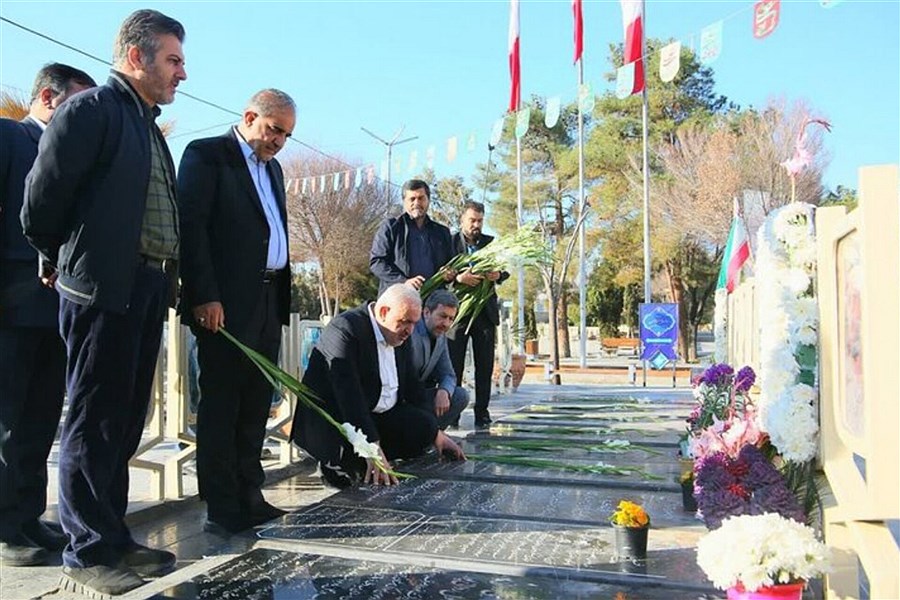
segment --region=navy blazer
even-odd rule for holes
[[[30,116],[18,122],[8,119],[0,119],[0,227],[0,326],[56,328],[58,323],[58,294],[40,283],[38,276],[38,254],[31,246],[23,234],[20,216],[24,198],[26,176],[31,169],[38,153],[38,145],[43,130]]]
[[[312,389],[321,400],[324,408],[339,423],[347,422],[361,429],[370,442],[379,441],[380,437],[371,415],[379,400],[382,388],[375,335],[368,311],[367,304],[337,315],[323,330],[312,352],[302,382]],[[298,404],[292,427],[292,440],[316,459],[325,462],[337,462],[342,442],[340,434],[317,413]],[[409,355],[409,340],[394,350],[398,374],[398,403],[404,402],[420,406],[424,405],[424,389],[418,380]]]
[[[215,301],[221,302],[224,308],[226,329],[239,339],[247,339],[246,330],[263,289],[270,231],[262,204],[233,129],[229,129],[224,135],[196,140],[189,144],[182,157],[178,172],[179,217],[181,230],[181,251],[180,268],[182,281],[181,312],[186,324],[193,325],[192,307]],[[273,187],[286,240],[288,239],[286,205],[283,172],[277,160],[271,159],[265,165]],[[278,282],[278,317],[283,325],[289,322],[290,300],[290,255],[288,251],[288,264]]]
[[[398,217],[386,219],[380,226],[373,239],[370,254],[370,270],[379,280],[379,295],[390,285],[405,282],[409,277],[409,262],[407,250],[407,240],[411,219],[404,213]],[[432,249],[436,272],[456,255],[451,248],[451,237],[449,228],[434,221],[425,216],[425,231]]]

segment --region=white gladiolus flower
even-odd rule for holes
[[[345,422],[341,425],[344,430],[356,454],[363,458],[369,459],[373,459],[380,462],[381,458],[381,453],[378,445],[367,440],[366,436],[362,433],[360,429],[354,427],[349,423]]]

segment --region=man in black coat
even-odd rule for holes
[[[370,270],[379,280],[379,295],[391,284],[406,283],[418,289],[456,254],[451,249],[450,229],[430,219],[427,214],[430,201],[430,188],[426,182],[414,179],[406,182],[402,188],[404,213],[397,217],[386,219],[380,226],[373,239],[370,255]],[[445,281],[451,281],[455,273],[446,272]]]
[[[173,102],[178,84],[186,78],[183,50],[184,28],[175,20],[149,8],[133,12],[121,25],[114,47],[114,68],[107,84],[76,95],[60,107],[40,141],[38,158],[26,181],[26,194],[21,219],[27,241],[59,272],[54,286],[60,295],[60,328],[67,345],[67,393],[69,406],[60,439],[60,521],[70,540],[63,554],[63,588],[92,594],[119,595],[143,584],[139,574],[153,575],[175,564],[174,554],[137,545],[124,519],[128,501],[128,462],[137,450],[145,424],[167,306],[174,302],[175,263],[179,244],[174,167],[167,144],[155,121],[161,106]]]
[[[491,392],[491,380],[495,350],[496,328],[499,324],[499,307],[496,293],[492,293],[489,300],[469,328],[470,318],[464,318],[457,321],[447,336],[450,341],[450,353],[458,385],[461,385],[468,342],[472,340],[473,356],[475,372],[475,395],[474,414],[476,427],[487,427],[491,422],[488,406]],[[478,202],[468,200],[464,205],[460,223],[460,231],[453,235],[452,241],[455,253],[472,253],[484,247],[492,241],[493,237],[482,233],[484,217],[484,205]],[[456,282],[461,285],[476,286],[485,278],[497,284],[502,283],[510,276],[507,272],[496,271],[484,274],[475,274],[465,270],[456,275]]]
[[[193,141],[184,152],[178,174],[179,206],[182,231],[182,316],[197,336],[201,395],[197,417],[197,465],[200,496],[206,501],[208,510],[207,530],[224,535],[240,531],[285,513],[264,500],[261,490],[265,478],[260,460],[273,389],[260,371],[218,331],[221,327],[274,362],[278,359],[282,326],[289,322],[290,276],[285,189],[282,169],[275,157],[295,128],[296,110],[292,98],[280,90],[265,89],[252,96],[239,124],[221,136]]]
[[[66,356],[58,325],[59,298],[52,288],[53,273],[48,273],[40,280],[38,255],[24,237],[19,217],[24,197],[25,179],[37,156],[39,139],[57,109],[70,95],[97,85],[89,75],[70,66],[54,63],[43,67],[36,76],[29,113],[21,122],[0,118],[0,309],[0,559],[5,565],[24,566],[44,563],[48,550],[61,550],[68,540],[55,525],[38,520],[46,508],[47,460],[57,429],[64,397]]]
[[[413,366],[407,341],[421,315],[421,301],[414,287],[396,283],[387,289],[376,302],[342,313],[333,319],[323,331],[311,354],[303,380],[323,402],[325,410],[339,423],[348,423],[362,432],[369,442],[378,444],[384,465],[390,468],[390,459],[418,456],[432,443],[440,455],[446,452],[460,459],[466,458],[456,443],[439,429],[434,412],[424,408],[424,389]],[[292,437],[295,443],[320,462],[320,468],[325,481],[337,487],[347,487],[358,482],[391,485],[397,483],[396,478],[377,469],[371,460],[364,461],[353,454],[352,448],[336,429],[313,410],[298,405],[293,424]]]

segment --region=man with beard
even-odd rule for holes
[[[114,46],[114,67],[107,84],[73,97],[60,108],[42,137],[35,165],[27,178],[22,223],[26,239],[58,273],[55,286],[60,296],[60,329],[68,349],[67,394],[70,405],[60,438],[59,495],[60,521],[70,540],[63,553],[63,589],[91,595],[118,595],[144,584],[139,575],[154,575],[174,565],[175,555],[136,544],[124,519],[128,501],[128,463],[138,447],[144,427],[166,310],[174,301],[179,238],[174,166],[165,140],[155,121],[161,106],[173,102],[178,84],[186,78],[182,48],[184,29],[179,22],[154,10],[138,10],[123,21]]]
[[[379,445],[382,464],[390,470],[390,460],[421,455],[431,443],[440,456],[446,452],[459,459],[466,458],[455,442],[439,429],[434,413],[423,409],[424,391],[410,360],[408,339],[421,315],[421,302],[418,292],[410,285],[396,284],[386,289],[377,301],[340,314],[325,327],[312,353],[302,381],[322,400],[324,409],[339,423],[348,423],[362,432],[368,441]],[[341,489],[360,482],[376,485],[392,485],[397,483],[396,477],[377,468],[371,459],[364,460],[354,454],[351,446],[334,427],[313,410],[298,404],[293,424],[292,437],[295,443],[317,459],[325,482]]]
[[[458,310],[458,301],[452,292],[445,290],[436,290],[426,298],[423,309],[423,317],[416,325],[410,341],[413,365],[421,383],[425,384],[425,410],[433,411],[438,420],[438,427],[443,430],[449,426],[458,423],[459,416],[468,404],[468,392],[462,387],[456,385],[456,377],[450,357],[446,334],[452,325]]]
[[[488,406],[491,392],[491,378],[494,360],[496,332],[496,328],[499,324],[499,307],[495,289],[489,299],[470,327],[468,318],[457,322],[447,336],[450,341],[450,355],[457,378],[457,385],[461,385],[467,347],[470,338],[472,342],[475,375],[475,425],[479,428],[487,427],[491,422]],[[484,204],[468,200],[464,205],[460,223],[460,231],[453,235],[452,242],[455,253],[472,253],[484,247],[492,241],[493,237],[482,233],[484,218]],[[501,283],[509,277],[509,273],[497,271],[481,274],[474,274],[469,270],[464,270],[456,275],[456,283],[467,286],[477,286],[485,278],[495,284]]]
[[[398,283],[405,283],[418,289],[456,254],[451,249],[450,229],[430,219],[427,214],[430,202],[430,188],[425,181],[414,179],[406,182],[402,188],[404,212],[398,217],[386,219],[380,226],[373,239],[370,255],[370,270],[379,280],[379,295],[389,286]],[[456,273],[448,272],[444,274],[445,281],[451,281]]]

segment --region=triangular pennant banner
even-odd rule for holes
[[[350,172],[349,170],[345,172],[345,183],[344,187],[348,189],[348,191],[351,187],[351,170]]]
[[[502,117],[497,119],[493,125],[491,132],[490,142],[489,142],[492,147],[496,147],[499,143],[502,137],[503,128],[504,122],[504,118]]]
[[[284,189],[286,195],[290,193],[290,188],[294,181],[291,177],[285,181],[285,185]]]
[[[553,128],[558,123],[560,115],[561,105],[561,99],[558,95],[554,97],[548,98],[546,102],[545,117],[544,123],[547,128]]]
[[[674,41],[661,49],[660,54],[660,79],[664,82],[672,82],[680,70],[681,41]]]
[[[338,191],[341,189],[340,182],[340,174],[338,173],[334,173],[333,176],[333,191]]]
[[[700,62],[705,65],[709,64],[716,60],[721,54],[723,42],[722,38],[723,30],[723,23],[721,20],[706,27],[701,31],[700,50]]]
[[[455,160],[457,155],[458,147],[458,139],[455,135],[447,140],[447,162],[452,164]]]
[[[583,114],[591,114],[595,106],[595,97],[590,83],[584,83],[579,86],[578,95],[578,100],[580,109]]]
[[[311,193],[314,194],[316,193],[316,184],[317,178],[315,177],[311,177],[310,180]]]
[[[362,175],[363,169],[362,167],[358,167],[356,172],[355,181],[355,188],[359,188],[361,184],[362,180]]]
[[[301,184],[301,194],[305,195],[307,192],[308,182],[308,178],[303,178]]]
[[[436,146],[432,145],[426,149],[426,165],[428,169],[433,169],[435,161],[436,153]]]
[[[410,151],[408,166],[408,170],[411,174],[417,167],[418,153],[416,150]]]
[[[367,169],[367,174],[366,176],[367,184],[372,185],[375,180],[375,165],[369,165]]]
[[[298,195],[299,193],[300,180],[299,179],[294,180],[294,195]]]
[[[324,174],[320,176],[319,188],[320,192],[324,193],[326,189],[326,175]]]
[[[474,152],[477,148],[477,132],[472,132],[468,135],[466,146],[469,153]]]
[[[628,98],[632,94],[634,86],[635,68],[635,63],[631,62],[622,66],[617,69],[616,88],[615,94],[617,98],[622,99]]]
[[[780,15],[780,0],[761,0],[754,5],[753,34],[755,39],[763,39],[772,33],[776,28],[778,24]]]
[[[526,106],[516,113],[516,124],[515,133],[517,138],[521,139],[528,131],[530,123],[530,118],[531,108]]]

